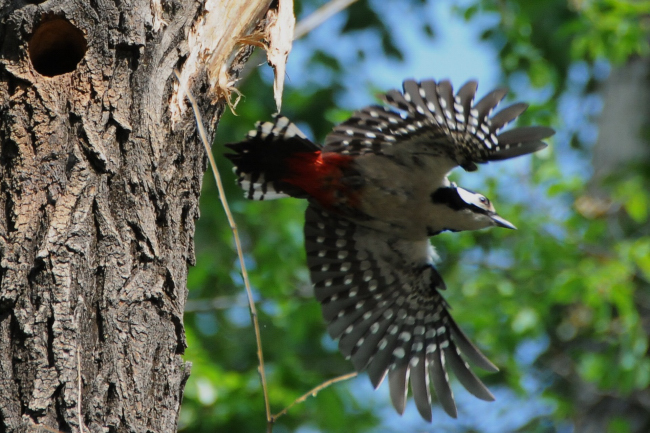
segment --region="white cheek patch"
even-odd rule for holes
[[[478,194],[459,187],[457,187],[457,191],[461,199],[468,204],[473,205],[481,209],[490,210],[488,205],[480,201],[480,197],[484,197],[480,194]]]

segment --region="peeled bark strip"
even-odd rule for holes
[[[170,108],[175,86],[172,70],[182,67],[192,48],[187,36],[197,20],[207,17],[202,5],[192,0],[140,0],[121,2],[49,0],[44,2],[0,0],[0,396],[0,432],[39,431],[38,424],[64,432],[81,430],[93,432],[175,432],[184,385],[191,366],[180,358],[186,346],[182,322],[188,266],[194,263],[193,239],[206,157],[195,132],[195,121],[189,109],[172,122]],[[209,73],[199,67],[189,74],[206,121],[213,126],[223,111],[223,101],[213,105],[213,96],[198,92]],[[269,5],[268,0],[256,1],[258,10],[246,15],[231,13],[213,19],[245,21],[236,27],[240,33],[225,36],[237,40],[252,30]],[[221,43],[230,51],[221,54],[228,76],[235,76],[251,50]],[[238,0],[219,1],[221,10],[237,11],[242,2]]]

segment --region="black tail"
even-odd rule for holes
[[[283,116],[276,116],[272,122],[257,122],[255,130],[250,130],[245,141],[225,145],[235,152],[224,155],[235,164],[234,171],[238,177],[237,182],[245,190],[247,199],[262,200],[279,198],[288,196],[297,197],[306,197],[304,191],[281,180],[288,174],[287,160],[299,153],[313,153],[321,150],[319,146],[312,142],[287,118]]]

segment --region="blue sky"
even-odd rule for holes
[[[375,10],[381,10],[386,20],[394,31],[393,35],[406,57],[404,62],[387,59],[382,55],[367,59],[347,77],[349,91],[341,102],[342,107],[357,108],[373,101],[369,89],[373,86],[380,89],[399,87],[405,78],[431,78],[440,79],[449,78],[457,88],[470,79],[479,79],[479,94],[485,93],[499,83],[499,66],[497,54],[492,46],[479,40],[478,36],[484,27],[498,20],[497,16],[484,15],[470,26],[461,19],[451,14],[450,3],[443,1],[429,2],[424,8],[424,16],[408,2],[394,2],[374,0]],[[331,18],[303,39],[295,42],[287,67],[288,80],[287,85],[301,86],[310,80],[328,80],[327,75],[317,76],[303,74],[307,61],[315,49],[320,49],[333,55],[345,63],[356,63],[356,52],[361,47],[369,53],[382,51],[377,37],[369,32],[358,32],[353,36],[348,35],[332,40],[332,35],[337,35],[346,18],[341,14]],[[422,22],[428,22],[434,29],[436,36],[432,39],[422,32]]]

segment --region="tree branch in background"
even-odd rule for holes
[[[332,0],[298,23],[295,28],[294,35],[294,40],[300,39],[320,25],[332,16],[348,7],[358,0]]]

